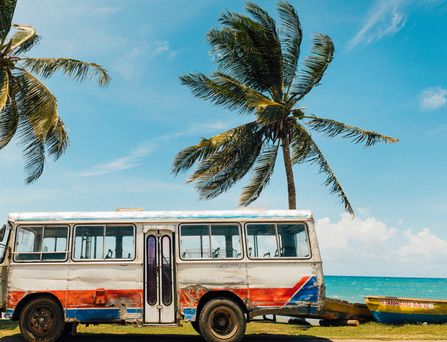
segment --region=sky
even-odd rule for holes
[[[356,212],[355,219],[345,212],[337,197],[330,194],[316,165],[295,166],[298,208],[313,210],[326,274],[431,277],[447,277],[447,195],[447,159],[445,155],[447,137],[447,46],[444,42],[447,35],[447,1],[436,0],[306,1],[290,1],[297,8],[304,30],[301,60],[309,53],[313,33],[327,33],[335,44],[335,56],[322,81],[300,104],[308,114],[314,114],[383,133],[401,139],[397,144],[379,144],[367,149],[340,138],[329,139],[316,133],[313,135],[345,190]],[[43,39],[28,55],[38,57],[68,57],[99,63],[110,71],[112,81],[108,87],[100,88],[94,82],[76,83],[59,74],[45,82],[58,99],[59,112],[68,128],[71,144],[66,154],[58,162],[48,161],[43,175],[35,184],[25,185],[21,147],[15,140],[0,152],[0,217],[6,222],[7,212],[30,211],[91,211],[114,210],[120,207],[142,207],[146,210],[207,210],[236,209],[241,189],[247,179],[213,201],[200,201],[192,185],[185,183],[187,173],[174,177],[170,172],[172,161],[178,151],[199,141],[252,119],[215,106],[194,97],[179,81],[179,75],[195,72],[211,73],[215,68],[204,36],[210,28],[218,26],[218,18],[225,10],[244,11],[244,1],[116,0],[18,0],[14,23],[34,25]],[[280,159],[271,182],[251,208],[287,209],[287,196],[284,170]],[[256,1],[277,17],[275,1]]]

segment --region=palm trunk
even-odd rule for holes
[[[282,149],[287,181],[288,195],[288,202],[289,210],[296,209],[296,196],[294,179],[290,153],[289,137],[286,135],[283,139]]]

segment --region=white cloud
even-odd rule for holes
[[[134,41],[119,39],[117,39],[122,46],[122,50],[127,51],[124,53],[120,53],[119,55],[111,64],[114,70],[127,80],[134,80],[141,75],[141,69],[143,64],[146,64],[148,59],[154,59],[164,56],[169,59],[174,58],[178,53],[178,51],[172,49],[168,41],[156,41],[152,43],[145,41]]]
[[[373,275],[414,276],[445,276],[444,266],[447,261],[447,238],[443,238],[435,234],[427,228],[414,232],[390,227],[373,216],[352,218],[346,213],[341,215],[339,221],[333,222],[328,218],[316,220],[316,226],[321,252],[323,258],[326,274],[355,275]]]
[[[429,88],[422,91],[420,97],[420,105],[422,110],[432,110],[437,109],[446,105],[447,101],[447,89],[439,87],[435,88]]]
[[[402,11],[404,0],[377,0],[373,8],[372,7],[366,20],[361,28],[348,44],[348,48],[351,49],[360,44],[368,44],[379,40],[388,35],[391,35],[397,32],[403,28],[405,24],[405,16]]]
[[[149,145],[145,144],[138,147],[126,156],[118,158],[106,163],[100,164],[94,166],[90,169],[85,171],[78,174],[79,177],[95,176],[107,174],[130,169],[137,167],[141,165],[141,160],[148,155],[153,151],[153,147]]]
[[[376,246],[387,242],[392,237],[396,235],[396,228],[390,228],[384,223],[373,217],[369,217],[362,219],[358,217],[352,218],[350,214],[342,213],[339,222],[331,222],[329,218],[324,218],[316,221],[317,231],[323,254],[327,256],[329,260],[342,260],[359,255],[376,257],[376,253],[380,253]]]
[[[447,240],[443,240],[431,233],[428,228],[424,228],[424,229],[414,234],[412,231],[408,230],[404,232],[404,236],[408,242],[398,250],[397,254],[405,261],[416,261],[421,259],[433,261],[447,257]]]
[[[178,51],[172,50],[168,41],[164,40],[165,41],[156,41],[153,47],[152,48],[153,52],[153,56],[157,56],[163,54],[167,55],[170,59],[171,58],[175,57],[178,53]]]
[[[82,177],[86,177],[102,175],[132,169],[141,166],[143,162],[143,159],[149,155],[165,143],[173,139],[177,139],[182,137],[193,136],[200,133],[206,133],[225,130],[229,125],[219,121],[214,122],[209,122],[195,125],[187,129],[158,137],[148,141],[143,142],[128,154],[128,155],[114,159],[108,162],[95,165],[89,169],[78,173],[77,176]]]

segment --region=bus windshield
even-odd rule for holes
[[[6,246],[8,239],[10,231],[10,226],[8,225],[3,225],[2,229],[1,227],[0,230],[0,263],[3,262],[4,257],[6,250]]]

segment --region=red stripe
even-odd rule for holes
[[[121,290],[105,290],[100,289],[96,290],[70,290],[66,291],[62,290],[46,291],[12,291],[8,293],[7,302],[7,308],[15,308],[22,299],[27,295],[33,293],[49,293],[55,295],[59,300],[64,308],[89,308],[109,306],[113,305],[118,306],[125,304],[129,307],[142,307],[144,302],[142,289]]]
[[[180,305],[183,307],[192,308],[197,307],[200,298],[207,292],[211,290],[218,291],[231,291],[245,302],[248,298],[251,307],[265,307],[263,306],[280,307],[285,306],[297,291],[302,288],[305,283],[310,279],[310,276],[304,276],[291,288],[215,288],[209,289],[197,286],[195,287],[190,287],[179,290]]]

